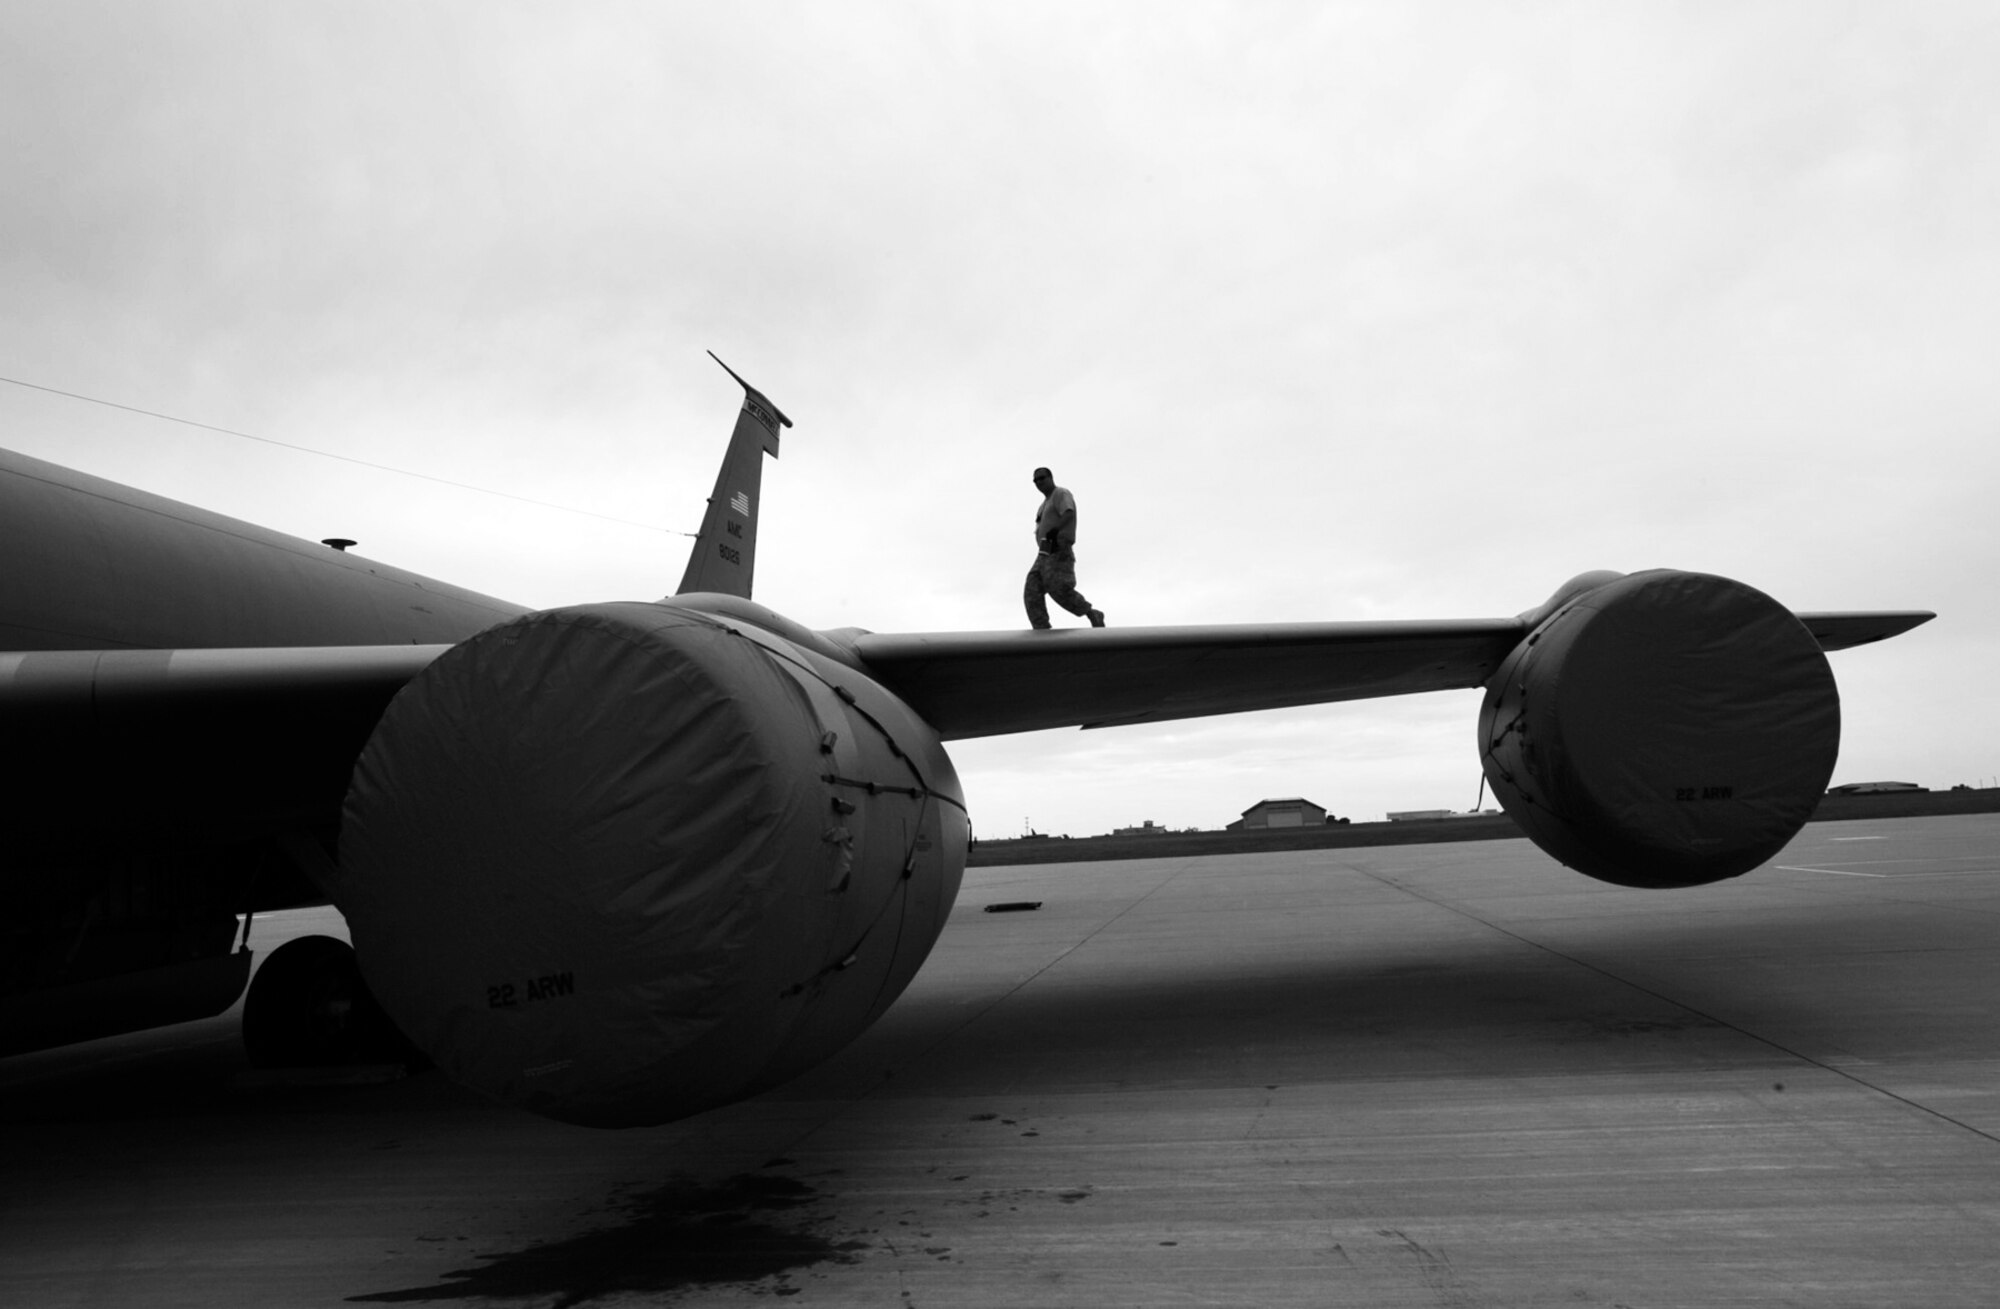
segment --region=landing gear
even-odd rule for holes
[[[351,946],[330,936],[306,936],[287,943],[270,956],[253,978],[242,1015],[243,1040],[253,1066],[266,1069],[360,1065],[402,1064],[418,1068],[427,1062],[390,1021],[361,978]]]

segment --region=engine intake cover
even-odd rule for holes
[[[511,619],[447,651],[394,698],[357,763],[345,806],[335,900],[348,918],[365,979],[398,1025],[454,1078],[522,1108],[583,1125],[626,1126],[668,1121],[755,1092],[835,1050],[865,1027],[904,987],[942,928],[962,869],[967,830],[956,778],[933,732],[884,690],[851,670],[774,637],[664,604],[585,605]]]
[[[1504,807],[1536,843],[1563,863],[1604,881],[1635,887],[1695,886],[1742,874],[1776,854],[1812,815],[1832,773],[1839,743],[1839,697],[1824,654],[1803,623],[1773,599],[1742,583],[1707,574],[1658,569],[1628,576],[1581,595],[1548,618],[1510,654],[1490,680],[1479,723],[1484,771]]]

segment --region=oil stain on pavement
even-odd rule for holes
[[[798,1293],[792,1277],[813,1265],[855,1263],[866,1249],[866,1242],[834,1240],[811,1230],[814,1220],[803,1212],[822,1198],[813,1187],[790,1177],[750,1172],[707,1186],[672,1184],[629,1196],[616,1203],[624,1221],[507,1253],[480,1256],[476,1267],[445,1272],[438,1284],[347,1297],[351,1303],[384,1303],[532,1299],[565,1309],[605,1297],[638,1293],[661,1295],[725,1285],[775,1281],[769,1292],[780,1297]],[[774,1215],[793,1211],[793,1226],[771,1221]]]

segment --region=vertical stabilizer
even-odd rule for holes
[[[744,388],[745,398],[677,594],[709,592],[751,598],[760,497],[762,456],[768,452],[774,459],[779,453],[779,430],[792,424],[765,396],[732,371],[710,352],[711,356]]]

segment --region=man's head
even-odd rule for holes
[[[1034,470],[1033,479],[1035,485],[1046,497],[1055,486],[1050,469],[1046,467],[1039,467]]]

